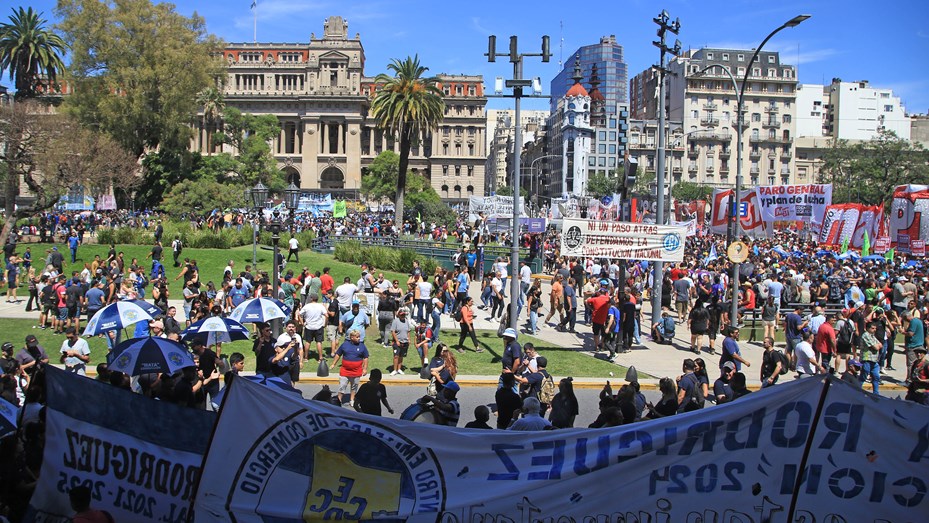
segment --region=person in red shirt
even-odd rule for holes
[[[334,285],[334,281],[332,277],[329,273],[330,269],[329,267],[324,267],[323,273],[320,277],[320,290],[323,296],[326,296],[328,290],[332,289]]]
[[[743,316],[746,312],[750,313],[755,310],[756,304],[756,295],[750,282],[745,282],[743,285],[744,290],[741,295],[741,299],[739,303],[739,314]],[[741,316],[738,323],[742,322]]]
[[[815,336],[813,347],[819,361],[823,367],[828,368],[832,359],[836,354],[836,334],[835,330],[836,316],[830,316],[825,323],[820,326]]]
[[[586,305],[592,309],[592,324],[595,348],[596,352],[600,350],[605,332],[605,327],[609,314],[610,297],[602,288],[593,297],[586,299]]]

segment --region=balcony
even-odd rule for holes
[[[713,165],[707,165],[705,169],[707,173],[713,173],[715,169]]]
[[[704,132],[696,132],[691,135],[690,139],[696,141],[731,141],[732,135],[728,133]]]
[[[788,144],[792,143],[792,138],[786,138],[766,136],[751,136],[749,139],[750,143],[754,144],[757,143],[769,143],[784,144]]]
[[[766,129],[778,129],[782,126],[780,122],[772,121],[762,122],[762,127]]]
[[[729,158],[731,155],[731,151],[729,148],[725,148],[721,150],[720,149],[719,156],[721,158]]]
[[[768,156],[769,159],[773,159],[777,158],[777,153],[774,151],[769,151],[767,156]]]
[[[698,166],[693,164],[688,166],[688,172],[694,174],[698,172]]]
[[[749,158],[752,159],[760,159],[761,155],[760,151],[750,151],[749,154]]]
[[[714,158],[716,155],[715,149],[707,149],[706,153],[706,157],[709,158]]]
[[[713,103],[708,103],[704,104],[703,109],[707,111],[713,111],[717,110],[717,104]]]
[[[755,175],[757,176],[759,173],[759,167],[751,167],[750,170],[750,174]],[[754,181],[753,183],[755,183]]]
[[[676,166],[672,168],[672,172],[676,174],[678,174],[682,173],[682,167],[680,166]]]
[[[780,172],[782,176],[789,176],[790,174],[790,169],[788,168],[782,168]]]
[[[776,114],[779,112],[779,108],[775,106],[769,106],[765,108],[765,112],[769,114]]]
[[[775,168],[768,168],[767,171],[768,175],[775,175],[777,171],[776,170]]]
[[[729,167],[725,165],[720,168],[720,172],[721,176],[726,177],[729,173]]]
[[[695,157],[699,156],[699,149],[689,149],[688,152],[688,156],[691,157]]]
[[[700,120],[701,125],[705,127],[715,127],[719,125],[719,119],[715,118],[704,118]]]
[[[792,153],[789,151],[785,151],[781,152],[780,157],[783,160],[790,160],[792,157]]]

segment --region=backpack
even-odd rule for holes
[[[48,283],[42,290],[42,301],[43,305],[55,307],[57,300],[54,285]]]
[[[780,363],[781,369],[780,367],[779,375],[786,375],[789,371],[789,361],[786,355],[783,351],[778,350],[774,350],[773,353],[778,359]]]
[[[685,412],[689,412],[695,410],[702,409],[705,404],[705,398],[702,391],[702,387],[699,378],[694,374],[690,374],[691,378],[689,378],[693,383],[693,393],[690,398],[685,407]]]
[[[846,319],[840,328],[836,338],[837,345],[851,346],[854,333],[854,327],[851,320]]]
[[[541,386],[539,394],[539,401],[543,404],[550,405],[556,393],[556,388],[552,376],[546,372],[546,374],[541,383]]]
[[[454,318],[456,322],[461,322],[463,318],[463,314],[461,309],[460,307],[454,311]]]

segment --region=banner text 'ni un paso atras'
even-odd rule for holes
[[[648,224],[566,218],[563,223],[561,251],[563,255],[570,256],[659,261],[683,261],[684,245],[687,234],[686,227],[652,225]]]
[[[929,460],[929,407],[873,396],[831,377],[790,382],[756,392],[724,406],[614,428],[521,432],[451,428],[369,416],[321,402],[293,399],[244,380],[236,380],[227,395],[205,461],[194,505],[194,520],[200,522],[297,522],[323,520],[383,520],[425,522],[655,522],[777,523],[822,521],[856,523],[925,521],[929,506],[925,471]]]

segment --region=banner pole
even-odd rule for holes
[[[814,414],[810,431],[798,468],[797,476],[794,481],[793,491],[788,511],[787,518],[788,522],[793,521],[802,480],[807,464],[813,443],[817,426],[821,417],[828,391],[831,384],[831,378],[826,376],[815,414]]]

